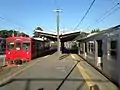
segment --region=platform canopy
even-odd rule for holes
[[[73,41],[76,37],[80,35],[80,32],[74,32],[72,33],[71,33],[60,35],[60,39],[62,42]]]
[[[50,40],[53,41],[57,41],[57,35],[44,32],[39,30],[35,30],[33,38],[34,37],[45,37]]]
[[[33,37],[45,37],[53,41],[57,41],[57,35],[56,34],[52,34],[46,33],[42,31],[39,30],[35,30],[34,34],[35,36]],[[61,34],[60,37],[60,41],[65,42],[74,40],[76,37],[80,35],[80,32],[71,32],[73,33]]]

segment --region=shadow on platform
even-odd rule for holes
[[[5,83],[0,85],[0,87],[4,87],[10,84],[12,84],[13,82],[19,81],[19,82],[23,82],[24,81],[26,82],[25,89],[24,90],[30,90],[30,85],[32,81],[40,81],[41,82],[41,81],[46,81],[46,82],[53,82],[53,81],[62,81],[64,78],[15,78],[8,81],[8,82]],[[80,85],[78,87],[76,87],[76,90],[80,90],[82,87],[86,83],[86,80],[87,82],[100,82],[100,83],[106,83],[109,82],[109,80],[101,80],[101,79],[66,79],[66,81],[71,81],[71,82],[80,82]],[[99,90],[99,87],[98,86],[94,88],[97,88],[97,89],[92,89],[92,90]],[[37,90],[45,90],[43,88],[41,88]],[[95,86],[96,86],[96,85]],[[94,87],[94,86],[93,86]]]
[[[47,55],[51,55],[57,51],[57,49],[50,49],[52,50],[47,50],[38,57],[42,57]]]
[[[63,48],[65,49],[62,49],[62,53],[65,54],[70,54],[70,53],[74,54],[78,54],[78,50],[67,49]]]
[[[69,54],[64,54],[58,58],[60,59],[58,60],[61,60],[69,56]]]

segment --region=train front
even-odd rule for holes
[[[28,37],[10,37],[6,39],[6,59],[7,63],[22,64],[23,62],[27,62],[31,60],[31,39]]]

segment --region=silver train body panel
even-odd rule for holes
[[[119,71],[120,65],[120,25],[118,25],[118,26],[110,28],[106,30],[100,32],[100,33],[92,35],[88,37],[82,38],[78,40],[79,42],[79,49],[78,53],[83,57],[91,64],[95,67],[97,68],[107,76],[108,78],[117,83],[120,85],[120,69]]]

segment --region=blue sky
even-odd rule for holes
[[[91,3],[94,0],[0,0],[0,16],[4,18],[5,19],[0,19],[0,29],[17,29],[21,31],[23,31],[30,35],[32,35],[33,31],[35,28],[35,27],[39,26],[45,30],[47,33],[47,31],[53,33],[51,32],[56,32],[56,14],[53,10],[58,7],[63,10],[62,11],[60,14],[60,28],[63,29],[67,28],[68,31],[72,31],[75,27],[79,21],[83,16]],[[120,10],[119,10],[114,13],[98,24],[96,26],[95,21],[96,19],[100,18],[100,17],[103,13],[107,11],[112,7],[118,2],[120,2],[120,0],[96,0],[93,6],[90,11],[86,17],[80,25],[78,29],[81,29],[87,32],[94,28],[98,28],[102,29],[106,28],[120,24]],[[90,26],[90,27],[88,30],[87,27]]]

